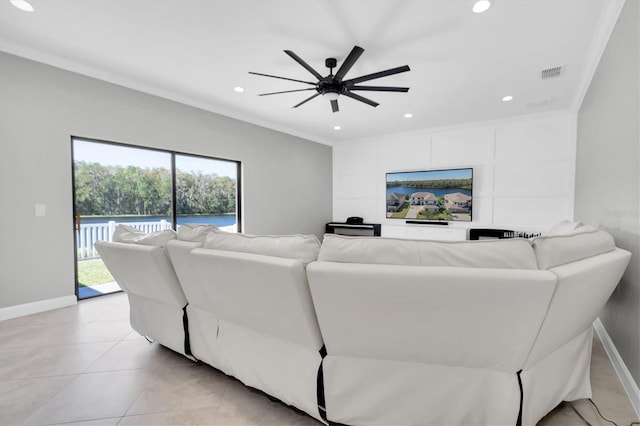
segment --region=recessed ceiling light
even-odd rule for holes
[[[413,116],[413,114],[411,113],[408,113],[404,114],[404,117],[407,118],[412,118]]]
[[[488,10],[491,6],[491,2],[488,0],[478,0],[474,5],[472,9],[473,13],[482,13]]]
[[[243,87],[237,86],[233,88],[233,90],[238,93],[240,93],[244,92],[245,89]]]
[[[337,125],[332,128],[335,130],[341,130],[341,126]]]
[[[33,6],[25,0],[10,0],[11,4],[17,8],[26,12],[33,12],[34,10]]]
[[[509,95],[505,96],[502,99],[503,102],[508,102],[512,100],[513,100],[513,96]]]

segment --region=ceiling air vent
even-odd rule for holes
[[[526,106],[528,108],[542,108],[551,106],[553,103],[553,98],[547,98],[549,99],[544,99],[531,102],[527,103]]]
[[[559,66],[551,68],[545,69],[541,71],[541,77],[544,81],[544,79],[548,79],[560,77],[563,70],[563,66]]]

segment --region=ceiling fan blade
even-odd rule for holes
[[[344,82],[348,85],[354,85],[358,83],[387,76],[409,71],[410,71],[409,65],[398,67],[370,74],[352,79],[348,80]]]
[[[266,96],[271,95],[288,93],[304,91],[313,90],[317,90],[314,88],[304,88],[306,89],[301,89],[282,91],[274,92],[258,94],[258,96]]]
[[[339,111],[338,101],[336,100],[332,100],[331,99],[330,104],[331,102],[332,112],[334,112],[334,113]]]
[[[297,82],[314,85],[315,87],[316,83],[305,81],[290,78],[260,73],[254,72],[249,72],[249,74],[274,78],[280,79]]]
[[[342,93],[342,95],[347,96],[372,106],[376,108],[379,104],[371,100],[351,92],[347,91],[346,91]]]
[[[284,50],[284,52],[292,58],[307,70],[319,80],[320,80],[324,77],[321,75],[308,64],[293,52],[289,50]]]
[[[310,84],[316,85],[316,83],[313,83],[309,81],[297,80],[295,78],[281,77],[277,75],[265,74],[258,72],[249,71],[249,74],[257,75],[261,75],[263,77],[279,78],[281,80],[295,81],[299,83]]]
[[[337,82],[341,82],[343,78],[348,72],[363,53],[364,49],[358,46],[354,46],[353,48],[336,73],[334,77]]]
[[[291,108],[296,108],[300,106],[314,98],[320,95],[320,93],[317,93],[313,95],[306,99]]]
[[[378,86],[361,86],[355,85],[347,88],[351,91],[357,90],[366,91],[376,91],[397,92],[408,92],[410,88],[406,87],[400,87]]]

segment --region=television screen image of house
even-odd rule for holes
[[[435,170],[390,173],[386,173],[386,217],[392,219],[404,219],[434,221],[472,221],[472,200],[473,168],[459,169]]]

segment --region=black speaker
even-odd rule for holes
[[[347,225],[348,224],[356,225],[363,224],[363,218],[361,217],[348,217],[346,221]]]

